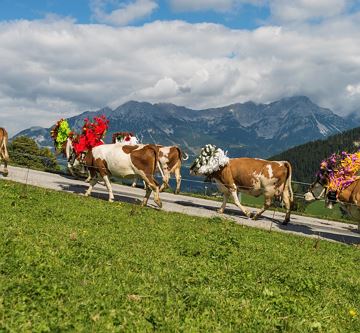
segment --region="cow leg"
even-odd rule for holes
[[[156,182],[152,175],[148,177],[144,177],[143,179],[146,184],[146,194],[143,202],[143,206],[145,206],[146,205],[150,195],[153,190],[154,192],[154,200],[157,205],[161,208],[162,207],[162,203],[159,194],[159,187]]]
[[[175,171],[176,183],[176,187],[175,194],[179,194],[180,193],[181,183],[181,173],[180,168],[176,168]]]
[[[216,211],[221,214],[224,213],[224,210],[226,206],[227,201],[230,195],[230,193],[228,192],[224,192],[223,195],[223,201],[222,206]]]
[[[266,196],[268,195],[264,194],[265,198],[264,205],[253,217],[254,221],[255,220],[259,217],[271,206],[272,198],[271,196]]]
[[[170,174],[167,168],[164,168],[163,171],[164,175],[163,178],[163,182],[160,188],[160,192],[164,191],[165,189],[169,188],[169,182]]]
[[[8,162],[8,158],[4,158],[3,162],[4,164],[4,168],[3,175],[6,176],[8,175],[8,167],[7,169]]]
[[[105,174],[102,178],[104,179],[104,181],[109,193],[109,202],[113,202],[114,201],[114,197],[111,184],[108,176],[106,175]]]
[[[148,200],[152,191],[150,187],[148,186],[145,188],[146,192],[146,193],[142,203],[142,206],[146,206],[148,202]]]
[[[71,176],[75,177],[75,172],[74,174],[73,168],[69,162],[67,166],[68,168],[68,170],[71,175]]]
[[[285,218],[282,224],[285,225],[287,225],[288,224],[290,220],[291,208],[291,199],[290,195],[289,190],[284,190],[283,195],[283,201],[285,206],[286,212]]]
[[[88,176],[85,180],[86,183],[90,182],[91,178],[92,178],[91,175],[90,171],[88,169],[87,173],[88,171]]]
[[[2,150],[2,152],[0,152],[0,163],[2,158],[4,166],[3,175],[6,176],[8,175],[8,170],[7,166],[9,158],[6,147],[5,145]],[[1,162],[0,164],[1,166]]]
[[[89,196],[91,193],[93,188],[97,182],[96,176],[92,178],[91,179],[89,182],[89,186],[86,192],[85,191],[85,196]]]
[[[134,177],[131,187],[135,188],[137,184],[137,177]]]
[[[246,209],[242,206],[238,198],[237,194],[237,190],[231,189],[230,192],[232,196],[236,206],[240,208],[243,213],[248,217],[252,216],[251,215],[251,213]]]

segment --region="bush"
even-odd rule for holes
[[[56,171],[61,170],[54,155],[49,148],[40,148],[34,140],[30,138],[24,136],[20,136],[11,141],[9,148],[9,152],[11,163],[15,165],[25,166],[31,168],[49,171]]]

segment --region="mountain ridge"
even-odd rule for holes
[[[265,157],[277,154],[284,150],[306,142],[325,138],[329,136],[357,126],[358,124],[335,114],[329,109],[319,107],[306,96],[294,96],[275,101],[268,104],[255,103],[251,101],[243,103],[235,103],[220,107],[197,110],[169,103],[156,103],[129,101],[113,109],[106,107],[96,111],[86,111],[76,116],[68,118],[70,127],[78,132],[82,127],[84,118],[91,118],[96,115],[103,114],[111,121],[105,142],[109,142],[114,131],[134,131],[144,142],[168,145],[176,144],[184,147],[191,154],[195,155],[204,144],[211,143],[229,151],[229,157],[242,156]],[[50,128],[30,128],[20,132],[14,136],[25,135],[35,138],[39,144],[51,146]]]

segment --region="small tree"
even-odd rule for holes
[[[9,148],[9,152],[11,163],[17,165],[26,166],[30,168],[38,169],[42,170],[55,171],[60,170],[56,159],[54,155],[49,148],[40,148],[34,140],[25,136],[20,136],[11,141]]]

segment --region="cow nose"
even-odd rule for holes
[[[304,197],[305,201],[311,201],[315,200],[315,199],[314,195],[310,192],[308,192],[304,194]]]

